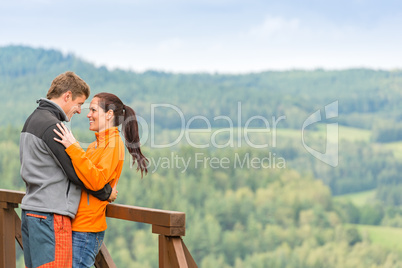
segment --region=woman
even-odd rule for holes
[[[60,139],[54,138],[66,147],[66,151],[71,159],[77,175],[88,189],[102,189],[107,182],[115,189],[122,170],[124,159],[124,144],[119,134],[118,126],[122,123],[122,129],[126,142],[126,146],[133,159],[133,164],[137,161],[137,171],[141,169],[141,177],[143,172],[147,173],[147,158],[141,153],[137,119],[133,109],[123,104],[117,96],[109,93],[100,93],[95,95],[90,104],[88,116],[90,123],[89,129],[96,132],[96,141],[90,144],[85,153],[70,131],[63,125],[58,125],[60,132],[55,130]],[[108,202],[97,199],[83,190],[78,210],[76,216],[72,222],[73,256],[73,268],[90,267],[94,264],[96,256],[103,241],[105,231],[107,227],[105,213]],[[118,195],[115,190],[113,194]]]

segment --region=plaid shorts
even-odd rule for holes
[[[72,242],[71,219],[67,216],[49,213],[22,210],[22,227],[21,225],[23,243],[25,264],[27,268],[72,268]]]

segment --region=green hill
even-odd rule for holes
[[[393,248],[401,235],[397,228],[402,227],[402,166],[400,154],[402,112],[399,107],[401,100],[402,72],[356,69],[339,71],[317,70],[311,71],[295,70],[279,72],[272,71],[239,75],[213,74],[177,74],[152,71],[141,73],[97,67],[72,55],[65,55],[59,51],[17,46],[0,47],[0,90],[4,97],[0,101],[7,113],[0,113],[0,188],[23,190],[25,185],[19,176],[19,132],[24,121],[36,105],[35,100],[44,96],[53,78],[66,70],[74,71],[88,82],[93,93],[109,91],[121,97],[126,104],[132,105],[144,122],[142,137],[143,152],[150,160],[150,174],[141,180],[127,160],[119,182],[119,203],[131,205],[182,211],[186,213],[186,243],[200,267],[398,267],[402,267],[402,255],[399,249]],[[105,241],[118,267],[157,267],[157,237],[142,225],[110,219]],[[327,141],[338,144],[338,149],[332,156],[339,157],[339,164],[334,168],[315,158],[306,147],[325,153]],[[93,140],[93,133],[87,131],[87,119],[82,115],[74,118],[70,126],[80,142],[87,143]],[[321,111],[321,120],[303,129],[303,123],[317,110]],[[325,111],[325,105],[338,101],[338,117],[335,109]],[[177,140],[175,145],[161,148],[154,145],[168,144]],[[332,123],[338,123],[340,128],[327,128]],[[251,144],[268,144],[264,149]],[[384,226],[372,228],[368,224]],[[351,194],[362,191],[363,195]],[[23,266],[21,255],[18,262]]]
[[[307,71],[300,70],[274,71],[236,75],[199,73],[195,74],[178,74],[150,71],[141,73],[97,67],[70,54],[66,55],[58,51],[18,46],[0,47],[0,92],[4,97],[0,102],[6,113],[0,113],[0,125],[20,129],[23,122],[36,105],[35,99],[45,96],[53,77],[67,70],[73,70],[88,82],[91,87],[92,94],[103,91],[110,91],[120,96],[125,103],[132,106],[143,120],[144,145],[167,144],[179,138],[178,145],[201,136],[197,134],[185,134],[185,128],[207,132],[198,142],[211,150],[238,145],[239,141],[245,146],[252,144],[267,144],[267,150],[285,159],[289,167],[304,173],[310,173],[324,181],[335,195],[378,189],[378,198],[389,204],[402,204],[399,192],[402,183],[399,177],[401,171],[399,143],[402,139],[402,112],[399,107],[402,97],[402,70],[388,71],[361,69],[354,69],[338,71],[321,70]],[[305,143],[315,151],[326,152],[326,139],[339,143],[339,165],[335,169],[327,166],[307,153]],[[79,133],[88,128],[86,116],[76,116],[70,126]],[[319,109],[322,120],[302,130],[303,123]],[[325,105],[338,101],[338,117],[333,111],[325,111]],[[336,123],[340,125],[337,133],[327,133],[326,123]],[[246,128],[259,128],[260,133],[245,133]],[[327,113],[336,117],[326,120]],[[301,143],[302,133],[304,139],[305,145]]]
[[[0,115],[0,125],[20,125],[26,115],[35,105],[34,100],[45,95],[53,78],[60,73],[69,70],[74,71],[87,81],[94,93],[102,91],[111,91],[122,97],[125,102],[134,106],[139,113],[148,120],[153,114],[157,127],[172,129],[181,127],[180,116],[171,108],[152,108],[151,104],[169,104],[176,107],[187,121],[196,116],[202,116],[210,120],[211,124],[216,127],[229,127],[226,120],[213,120],[217,116],[228,116],[235,126],[244,124],[254,116],[262,116],[272,123],[272,118],[287,117],[278,123],[278,127],[299,129],[310,114],[335,101],[339,101],[339,117],[337,121],[341,124],[349,126],[377,130],[374,136],[383,141],[402,140],[401,126],[402,112],[399,107],[402,96],[402,71],[387,71],[364,69],[354,69],[338,71],[321,70],[309,71],[298,70],[282,71],[271,71],[238,75],[214,74],[178,74],[150,71],[141,73],[119,70],[109,70],[104,67],[97,67],[70,54],[65,55],[58,51],[18,46],[0,47],[0,93],[8,97],[1,100],[1,105],[12,111],[13,116]],[[386,136],[377,131],[390,128],[399,130]],[[251,122],[252,126],[265,127],[264,121],[256,119]],[[191,127],[206,127],[202,120],[194,120]]]

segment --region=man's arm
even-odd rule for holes
[[[114,173],[119,163],[119,152],[118,147],[114,146],[107,146],[106,148],[102,148],[102,156],[100,160],[95,164],[86,156],[85,152],[81,147],[78,142],[77,142],[69,146],[65,150],[70,157],[77,175],[87,188],[95,190],[99,190],[107,183],[114,179]]]
[[[42,139],[43,139],[49,148],[60,164],[67,176],[70,181],[79,186],[97,198],[102,201],[107,201],[112,192],[112,188],[109,184],[105,184],[104,188],[100,190],[96,191],[91,190],[86,188],[83,183],[78,177],[75,172],[73,165],[70,158],[66,152],[64,146],[54,140],[54,136],[58,138],[54,132],[53,129],[57,128],[56,123],[47,129],[43,135]]]

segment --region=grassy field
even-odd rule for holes
[[[385,226],[377,226],[357,224],[349,224],[346,226],[352,226],[357,228],[362,236],[368,238],[372,243],[384,248],[397,252],[402,253],[402,228],[397,228]],[[348,200],[352,202],[355,206],[361,206],[369,203],[374,200],[375,194],[375,190],[368,191],[350,194],[343,195],[334,197],[334,200]]]
[[[306,144],[310,145],[315,149],[322,152],[325,152],[325,142],[327,138],[332,142],[340,141],[344,140],[352,142],[370,142],[371,136],[371,131],[362,129],[342,126],[338,126],[338,133],[327,133],[326,125],[320,125],[315,129],[305,129],[303,133],[300,129],[248,129],[247,131],[243,128],[223,129],[225,128],[218,129],[214,128],[210,129],[191,129],[190,131],[178,130],[169,130],[165,129],[154,133],[147,133],[146,138],[146,146],[150,146],[153,135],[154,144],[164,147],[175,147],[183,145],[188,145],[206,148],[245,147],[252,145],[262,145],[267,144],[269,148],[276,147],[280,149],[283,145],[292,142],[298,144],[302,147],[302,134]],[[391,143],[378,143],[375,145],[392,151],[397,159],[402,160],[402,142],[395,142]]]
[[[343,126],[338,126],[338,134],[339,140],[356,141],[362,141],[369,142],[371,138],[371,131],[369,130]],[[326,125],[318,125],[317,130],[312,132],[316,139],[317,138],[325,138],[327,134],[327,132]],[[328,133],[328,137],[330,138],[332,137],[336,137],[335,133]]]
[[[397,159],[402,160],[402,142],[393,142],[391,143],[387,143],[382,145],[386,147],[385,148],[392,150],[394,153],[394,155]]]
[[[223,145],[233,143],[234,147],[250,145],[250,143],[258,145],[267,144],[270,146],[280,146],[281,141],[286,142],[290,139],[301,143],[302,135],[304,135],[306,143],[311,140],[326,139],[327,137],[332,141],[336,141],[333,139],[353,141],[369,141],[371,136],[371,131],[341,126],[338,127],[338,133],[327,133],[326,125],[322,125],[315,130],[310,130],[306,129],[302,134],[302,129],[251,129],[247,129],[234,127],[233,129],[226,128],[216,129],[191,129],[190,131],[172,130],[163,130],[157,133],[157,137],[154,137],[155,144],[164,145],[170,144],[175,145],[190,145],[194,144],[199,145],[209,145],[211,148],[214,144]],[[146,141],[149,143],[152,136]]]
[[[361,225],[358,224],[354,225],[349,225],[356,227],[362,235],[363,237],[367,236],[373,244],[376,244],[387,249],[395,251],[402,253],[402,228],[398,228],[383,226],[379,226]]]
[[[352,202],[355,206],[361,206],[369,203],[374,200],[376,190],[369,190],[371,191],[367,191],[349,194],[344,195],[336,196],[334,198],[335,201],[340,200],[348,200]]]

